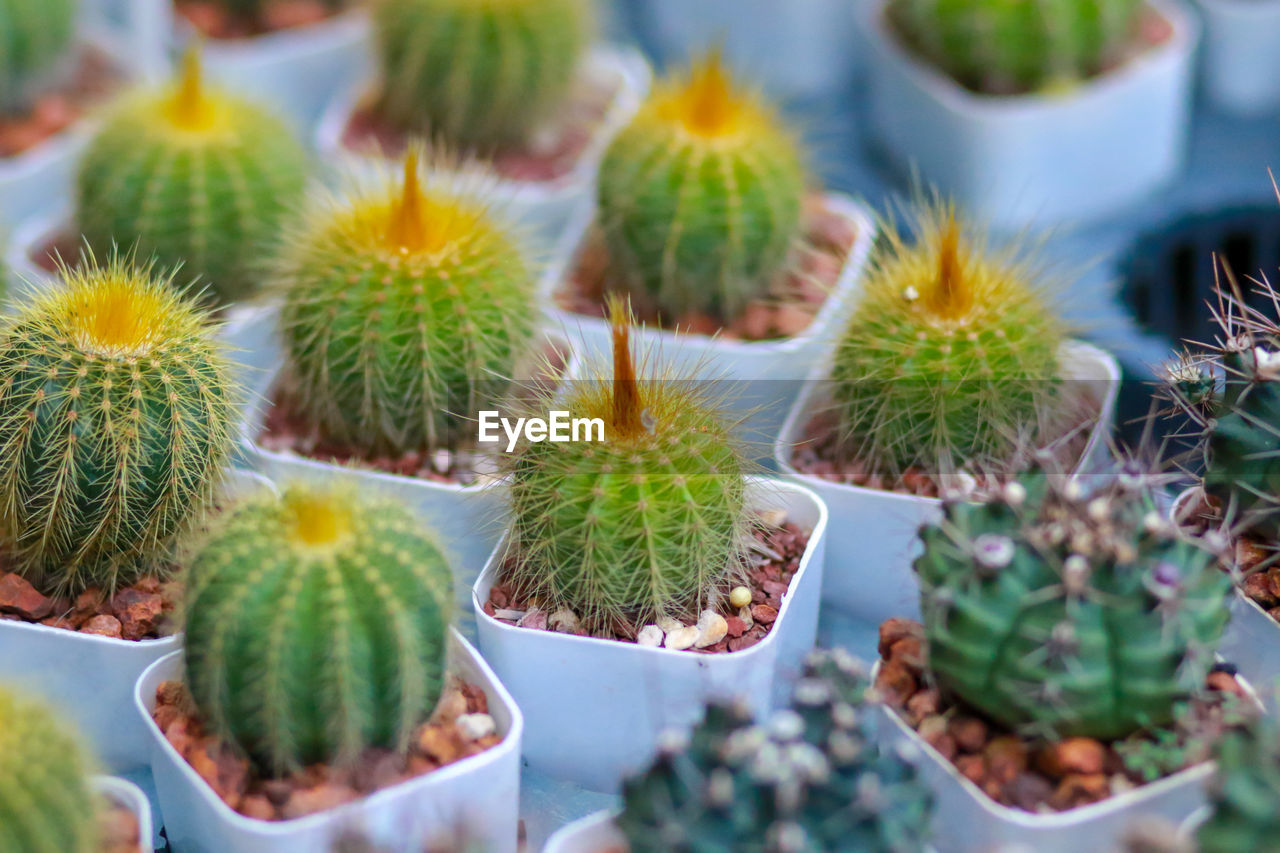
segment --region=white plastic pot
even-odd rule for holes
[[[816,370],[791,410],[774,447],[774,461],[783,475],[817,493],[827,504],[833,520],[828,545],[827,567],[824,574],[823,605],[836,607],[842,614],[874,624],[895,616],[919,618],[919,587],[911,565],[919,550],[918,530],[923,524],[941,521],[942,500],[838,483],[799,472],[791,465],[792,449],[807,440],[806,429],[813,414],[820,409],[828,370],[824,365]],[[1105,470],[1109,454],[1108,436],[1113,425],[1121,371],[1112,355],[1082,342],[1069,342],[1062,353],[1063,377],[1070,382],[1085,382],[1097,405],[1098,420],[1075,473],[1082,474]]]
[[[87,634],[33,623],[0,620],[0,682],[19,686],[47,699],[78,727],[106,769],[122,773],[146,765],[147,759],[146,732],[128,711],[134,686],[140,674],[156,660],[180,647],[180,636],[134,641]],[[273,487],[256,474],[232,469],[228,495],[244,494],[253,489]]]
[[[429,839],[456,832],[488,853],[515,853],[517,844],[520,756],[523,721],[520,710],[473,647],[456,630],[451,632],[450,671],[483,689],[502,741],[484,752],[375,793],[351,804],[289,821],[262,821],[239,814],[227,805],[172,746],[151,717],[156,689],[162,682],[182,679],[181,652],[174,652],[156,661],[137,679],[134,697],[138,722],[145,727],[150,748],[151,762],[167,836],[174,853],[313,853],[325,850],[345,831],[360,830],[372,843],[406,850],[410,839]]]
[[[554,181],[534,182],[494,178],[486,183],[485,191],[497,207],[513,219],[539,234],[544,242],[553,242],[576,209],[594,195],[599,163],[613,137],[629,123],[648,93],[653,74],[643,56],[632,49],[601,44],[588,54],[583,73],[591,79],[617,86],[616,94],[592,139],[580,156],[578,163],[569,173]],[[316,149],[331,162],[368,173],[374,171],[377,159],[347,151],[342,141],[345,129],[364,96],[373,89],[374,84],[366,78],[358,80],[334,97],[325,110],[316,133]]]
[[[491,618],[483,610],[504,556],[505,542],[498,545],[473,590],[480,648],[526,715],[525,760],[536,771],[604,793],[615,793],[623,777],[646,768],[663,730],[693,726],[700,719],[709,700],[745,698],[759,716],[787,695],[788,682],[798,674],[804,657],[815,644],[827,522],[827,507],[809,490],[778,481],[752,478],[747,497],[754,509],[784,509],[790,521],[813,532],[771,631],[754,646],[734,653],[708,654],[649,647],[609,640],[515,627]]]
[[[93,788],[101,796],[115,804],[126,808],[135,815],[138,826],[139,849],[151,850],[154,837],[150,802],[143,792],[135,785],[127,780],[110,776],[95,776],[92,781]]]
[[[614,824],[615,811],[605,810],[592,814],[566,825],[553,834],[547,841],[541,853],[610,853],[610,851],[627,849],[626,839]]]
[[[1151,0],[1151,7],[1172,25],[1173,36],[1122,66],[1063,94],[1002,97],[974,94],[906,50],[883,18],[887,0],[863,0],[863,25],[872,54],[870,69],[870,122],[880,147],[905,174],[918,175],[998,230],[1089,220],[1114,213],[1170,181],[1183,166],[1189,136],[1194,55],[1200,26],[1177,0]]]
[[[1224,111],[1239,114],[1260,114],[1280,108],[1280,0],[1198,0],[1204,27],[1202,55],[1202,77],[1204,93],[1209,102]]]
[[[647,328],[633,330],[635,351],[649,354],[651,368],[655,358],[676,374],[714,381],[724,386],[727,409],[745,418],[740,430],[745,437],[767,449],[773,442],[787,412],[820,359],[832,348],[848,322],[856,304],[876,232],[874,217],[865,207],[839,192],[824,195],[826,208],[846,218],[855,227],[856,237],[833,289],[808,328],[795,337],[779,340],[751,342]],[[566,231],[566,240],[544,273],[543,297],[557,326],[563,329],[582,359],[608,359],[612,348],[608,321],[563,310],[555,305],[555,294],[572,273],[585,246],[595,212],[593,204],[579,209],[573,226]]]

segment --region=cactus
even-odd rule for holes
[[[895,483],[911,468],[944,475],[963,468],[1004,468],[1027,439],[1045,433],[1061,392],[1058,354],[1064,339],[1064,329],[1044,304],[1028,261],[1009,251],[992,254],[980,240],[966,238],[951,206],[923,203],[914,211],[917,240],[910,244],[897,228],[888,224],[856,313],[837,344],[830,385],[837,432],[837,454],[856,460]]]
[[[792,709],[779,712],[763,725],[755,725],[746,709],[713,706],[686,743],[668,743],[647,773],[624,783],[624,808],[616,823],[629,841],[631,853],[775,853],[779,851],[893,853],[924,850],[933,797],[902,755],[875,747],[861,696],[868,686],[855,661],[841,653],[815,653],[796,688]]]
[[[26,306],[0,330],[0,522],[16,569],[44,590],[73,593],[93,584],[109,589],[162,569],[168,557],[166,546],[203,513],[229,459],[236,406],[230,367],[205,313],[150,267],[138,267],[118,256],[100,265],[90,253],[79,270],[62,269],[60,287],[30,294]]]
[[[382,90],[378,111],[381,117],[403,131],[438,137],[450,145],[487,152],[526,141],[533,130],[566,98],[592,32],[591,0],[378,0],[374,7],[374,23],[381,68]]]
[[[638,307],[658,312],[673,321],[690,312],[699,312],[727,322],[750,301],[766,295],[800,233],[806,179],[798,142],[762,97],[736,87],[715,53],[687,73],[658,85],[631,125],[620,133],[606,153],[600,169],[598,196],[600,226],[616,273]]]
[[[370,455],[456,447],[474,439],[476,412],[504,394],[517,363],[529,353],[537,326],[536,279],[519,251],[515,238],[476,201],[451,191],[421,187],[417,151],[412,151],[405,160],[403,185],[387,180],[384,189],[345,201],[319,202],[300,228],[287,237],[274,281],[283,294],[282,321],[290,395],[301,414],[323,434]]]
[[[0,114],[13,115],[26,109],[60,59],[69,53],[74,32],[77,0],[0,0],[0,39],[4,43],[0,55]]]
[[[307,155],[286,126],[261,108],[202,83],[198,54],[188,53],[177,85],[127,95],[109,114],[83,156],[76,183],[76,220],[87,244],[102,253],[114,246],[137,247],[139,258],[153,256],[164,266],[184,265],[184,275],[199,276],[220,303],[248,298],[259,284],[259,256],[274,244],[287,214],[301,201],[307,177]]]
[[[1203,685],[1228,616],[1229,577],[1218,569],[1214,556],[1180,535],[1159,511],[1155,495],[1161,479],[1129,461],[1117,477],[1089,495],[1079,481],[1034,468],[982,503],[959,500],[946,502],[943,521],[922,528],[923,554],[916,560],[931,672],[940,688],[1006,726],[1035,733],[1113,739],[1172,722],[1176,703]]]
[[[1208,787],[1212,812],[1195,834],[1200,853],[1231,853],[1276,850],[1280,833],[1280,816],[1275,808],[1280,799],[1280,734],[1274,722],[1260,715],[1251,726],[1226,732],[1215,747],[1216,771]]]
[[[638,382],[629,344],[629,318],[619,302],[611,304],[613,372],[611,381],[603,364],[590,367],[563,399],[547,395],[542,410],[566,410],[571,418],[598,419],[603,425],[603,441],[525,442],[507,462],[512,524],[504,583],[550,612],[566,606],[592,631],[629,622],[637,627],[661,617],[691,617],[703,610],[739,570],[752,523],[745,502],[745,459],[715,401],[698,382],[663,378]]]
[[[1018,94],[1085,80],[1122,61],[1139,37],[1141,20],[1147,8],[1142,0],[909,0],[890,0],[886,14],[893,28],[908,46],[961,84],[976,91],[999,94]]]
[[[95,805],[88,783],[89,761],[78,739],[46,706],[0,689],[0,853],[90,853],[96,832],[94,819]]]
[[[269,493],[240,503],[193,549],[184,604],[187,682],[196,705],[212,729],[240,746],[264,772],[274,775],[326,760],[346,767],[370,746],[404,751],[415,728],[427,719],[442,693],[452,580],[447,560],[419,520],[402,504],[316,486],[294,485],[278,497]]]

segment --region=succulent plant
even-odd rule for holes
[[[1086,492],[1079,480],[1035,467],[982,501],[949,500],[941,522],[922,527],[923,552],[914,563],[919,580],[930,670],[939,688],[1007,727],[1039,734],[1113,739],[1172,722],[1177,702],[1203,686],[1228,615],[1229,577],[1217,567],[1216,556],[1182,535],[1159,511],[1155,495],[1163,480],[1129,459],[1117,476]]]
[[[601,164],[598,193],[599,221],[614,269],[636,305],[659,312],[673,321],[688,312],[700,312],[723,320],[734,316],[751,300],[766,295],[799,236],[806,178],[798,141],[763,97],[736,86],[715,53],[685,73],[659,84],[632,122],[612,143]]]
[[[111,111],[82,157],[76,184],[76,223],[87,243],[101,254],[114,246],[135,247],[140,258],[153,257],[166,266],[184,265],[184,274],[200,277],[214,299],[223,304],[250,296],[261,280],[259,257],[275,243],[287,214],[301,201],[307,177],[307,155],[288,127],[265,110],[236,96],[211,88],[202,82],[198,54],[188,52],[180,79],[173,85],[128,94]]]
[[[832,366],[830,387],[837,432],[837,452],[896,482],[912,468],[931,474],[947,474],[965,468],[1004,468],[1030,438],[1040,437],[1065,406],[1060,406],[1059,355],[1065,330],[1045,304],[1028,260],[1011,249],[993,253],[979,238],[966,237],[953,207],[940,203],[921,203],[914,212],[915,242],[887,223],[858,307],[838,343]]]
[[[1215,752],[1216,771],[1208,787],[1212,813],[1195,834],[1200,853],[1231,853],[1276,850],[1280,833],[1280,815],[1275,807],[1280,800],[1280,733],[1273,722],[1260,715],[1250,726],[1230,731],[1218,740]]]
[[[976,91],[999,94],[1015,94],[1075,83],[1096,75],[1122,60],[1137,38],[1146,5],[1142,0],[890,0],[886,14],[895,31],[911,48],[961,84]]]
[[[815,653],[796,687],[791,709],[778,712],[764,724],[755,724],[746,709],[713,705],[688,739],[670,739],[648,771],[624,784],[624,807],[616,823],[629,842],[631,853],[819,853],[853,850],[869,853],[903,853],[925,849],[933,798],[910,764],[899,752],[875,747],[863,702],[867,682],[857,663],[843,653]]]
[[[323,486],[293,485],[280,496],[265,493],[243,501],[217,522],[189,558],[187,591],[184,599],[186,673],[191,694],[204,719],[219,733],[240,746],[265,773],[281,773],[321,761],[349,765],[367,747],[406,750],[413,730],[429,716],[443,689],[452,578],[446,558],[418,517],[402,504]]]
[[[0,690],[0,853],[90,853],[95,837],[95,801],[88,784],[90,761],[77,736],[45,705],[6,690]]]
[[[33,96],[69,50],[73,35],[78,0],[0,0],[0,41],[3,45],[0,55],[0,114],[14,114],[28,107]]]
[[[230,456],[237,398],[227,360],[205,313],[173,286],[171,279],[117,256],[100,265],[90,253],[79,270],[62,269],[60,286],[30,294],[24,307],[0,329],[0,524],[17,570],[45,590],[72,593],[93,584],[109,589],[160,569],[174,537],[202,516]]]
[[[381,117],[402,130],[435,137],[451,145],[488,151],[522,141],[566,98],[593,29],[591,0],[377,0],[374,9],[375,31],[381,67],[382,89],[378,110]]]
[[[455,447],[474,440],[476,412],[504,395],[518,363],[528,355],[538,323],[535,275],[523,258],[515,236],[477,200],[451,190],[422,186],[418,153],[412,150],[405,161],[403,184],[388,178],[379,190],[317,203],[301,227],[288,235],[273,279],[283,295],[282,326],[285,341],[287,385],[300,413],[326,436],[372,455]]]
[[[563,396],[540,400],[543,410],[567,410],[569,418],[600,419],[604,441],[522,443],[508,461],[512,523],[504,581],[520,594],[551,611],[567,606],[592,631],[626,622],[639,626],[658,618],[697,615],[739,570],[752,523],[745,501],[745,457],[715,401],[700,382],[661,377],[638,381],[630,348],[628,311],[615,299],[611,306],[613,369],[611,379],[604,364],[591,365]]]

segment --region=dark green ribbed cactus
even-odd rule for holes
[[[987,469],[1007,467],[1013,455],[1030,439],[1041,438],[1060,399],[1059,352],[1064,339],[1063,327],[1047,307],[1027,263],[1008,251],[994,254],[981,243],[964,235],[951,206],[922,203],[915,212],[914,242],[887,224],[857,310],[837,345],[830,384],[840,456],[854,459],[893,482],[913,468],[931,474],[946,474],[962,468]]]
[[[918,53],[969,89],[996,94],[1014,94],[1082,81],[1123,60],[1138,38],[1141,18],[1146,11],[1144,0],[890,0],[885,14],[899,36]]]
[[[611,144],[601,165],[598,190],[599,220],[614,268],[636,305],[675,321],[688,312],[705,313],[724,322],[734,317],[749,301],[766,296],[800,234],[806,178],[798,142],[763,97],[736,88],[715,54],[687,73],[660,83],[633,121]]]
[[[198,56],[193,52],[187,56],[181,79],[174,85],[127,95],[109,114],[81,160],[76,187],[76,223],[88,244],[102,254],[114,245],[136,248],[139,258],[153,257],[166,266],[183,265],[183,275],[199,278],[219,305],[251,296],[261,280],[261,256],[272,248],[287,214],[301,202],[307,174],[308,155],[283,123],[249,101],[202,85]]]
[[[648,772],[624,784],[624,810],[616,820],[633,853],[838,853],[906,853],[925,850],[932,806],[932,795],[901,754],[874,746],[863,698],[868,683],[856,662],[843,653],[815,653],[796,688],[792,706],[757,726],[747,710],[713,706],[685,744],[674,744],[664,749]]]
[[[371,455],[455,447],[475,441],[477,412],[503,396],[519,362],[529,354],[538,322],[535,274],[522,257],[516,238],[476,200],[438,187],[422,188],[416,151],[406,159],[403,185],[387,179],[383,191],[318,204],[301,227],[287,237],[274,280],[283,297],[282,322],[286,354],[286,382],[298,410],[325,435]]]
[[[379,114],[404,131],[427,135],[466,149],[490,150],[525,141],[540,121],[546,120],[566,97],[593,30],[591,0],[375,0],[374,17],[382,80]]]
[[[70,51],[78,2],[74,0],[0,0],[0,114],[14,114],[28,107],[33,97],[46,83],[49,75]]]
[[[163,568],[172,538],[201,517],[229,459],[236,411],[230,368],[206,314],[153,270],[116,258],[100,266],[90,254],[77,271],[63,270],[60,286],[30,295],[25,306],[0,330],[0,519],[15,568],[44,590],[73,593],[90,585],[112,588]]]
[[[1212,811],[1206,822],[1199,827],[1196,837],[1200,853],[1273,853],[1280,850],[1280,762],[1280,732],[1271,720],[1260,716],[1249,728],[1227,731],[1217,743],[1215,750],[1216,772],[1208,787]]]
[[[1112,739],[1172,722],[1175,703],[1203,685],[1228,616],[1226,599],[1231,579],[1217,567],[1215,556],[1182,537],[1162,515],[1155,501],[1156,481],[1129,461],[1118,476],[1087,495],[1078,480],[1033,469],[984,502],[957,501],[946,504],[944,521],[921,529],[924,551],[916,561],[931,671],[939,687],[1005,726],[1030,732]]]
[[[752,522],[745,503],[745,459],[716,403],[697,382],[660,378],[637,381],[629,345],[629,325],[623,307],[613,303],[613,377],[603,365],[593,366],[561,398],[548,394],[539,411],[565,410],[570,418],[600,419],[604,441],[523,443],[508,462],[512,523],[504,582],[550,611],[567,606],[593,631],[628,621],[637,628],[662,616],[695,618],[739,569]]]
[[[88,784],[90,762],[77,737],[44,705],[18,696],[6,690],[0,690],[0,853],[92,853],[95,834],[95,800]]]
[[[189,561],[185,613],[185,658],[189,689],[203,717],[217,732],[238,744],[265,773],[280,773],[318,762],[350,763],[369,746],[404,750],[414,729],[427,718],[442,694],[452,580],[447,560],[417,517],[402,504],[321,487],[296,485],[286,489],[280,498],[266,493],[240,503],[195,547]]]

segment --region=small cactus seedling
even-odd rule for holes
[[[918,53],[963,85],[976,91],[998,94],[1016,94],[1076,83],[1096,75],[1123,60],[1139,35],[1141,18],[1147,8],[1143,0],[890,0],[886,15],[899,36]]]
[[[0,53],[0,113],[11,115],[26,109],[57,64],[70,51],[78,0],[0,0],[0,42],[5,46]]]
[[[1203,686],[1228,615],[1229,577],[1217,568],[1215,556],[1182,536],[1160,511],[1154,496],[1162,478],[1127,460],[1116,478],[1089,495],[1078,480],[1034,468],[983,502],[948,501],[942,522],[921,529],[924,551],[916,561],[931,673],[940,688],[1006,726],[1036,734],[1114,739],[1172,722],[1177,702]]]
[[[405,160],[403,184],[388,179],[380,191],[317,204],[302,226],[288,236],[274,278],[283,295],[282,323],[286,352],[286,383],[300,413],[326,436],[370,455],[455,448],[474,439],[477,411],[504,395],[518,363],[529,354],[538,320],[533,272],[523,259],[515,237],[477,201],[447,189],[422,186],[416,150]]]
[[[258,257],[274,245],[286,216],[301,200],[306,181],[308,156],[288,128],[262,108],[202,83],[198,54],[188,52],[180,79],[173,85],[126,95],[110,114],[82,157],[76,186],[76,222],[88,245],[103,254],[114,246],[135,247],[140,258],[155,257],[162,265],[184,265],[184,273],[200,277],[220,304],[246,298],[256,289],[259,280]]]
[[[994,253],[964,235],[953,207],[922,203],[916,212],[914,244],[891,224],[884,229],[884,241],[866,281],[860,304],[837,346],[831,376],[831,394],[838,434],[837,453],[856,460],[895,483],[911,468],[942,476],[966,467],[1003,469],[1029,438],[1043,436],[1060,396],[1059,351],[1064,339],[1063,328],[1044,303],[1027,262],[1010,252]]]
[[[780,711],[764,724],[756,725],[747,710],[713,706],[686,743],[676,741],[665,747],[648,772],[624,784],[624,809],[616,823],[629,841],[631,853],[775,853],[779,851],[897,853],[925,850],[932,798],[911,764],[897,753],[875,747],[862,697],[868,683],[855,662],[845,654],[816,653],[796,687],[792,709]]]
[[[382,117],[402,130],[439,138],[447,144],[488,153],[497,148],[526,141],[533,130],[566,98],[593,29],[591,0],[377,0],[374,9],[375,30],[381,63],[382,89],[379,111]]]
[[[701,312],[725,322],[752,300],[766,295],[799,235],[806,179],[798,142],[764,98],[736,87],[715,53],[686,73],[660,84],[632,122],[612,143],[601,165],[598,194],[600,225],[616,272],[638,306],[658,311],[672,321],[689,312]]]
[[[446,558],[412,512],[402,504],[314,486],[294,485],[279,497],[265,493],[236,505],[192,551],[185,602],[186,666],[189,689],[199,711],[216,732],[239,745],[265,773],[284,773],[321,761],[349,765],[368,747],[406,750],[412,731],[430,715],[442,693],[452,581]]]
[[[94,584],[109,589],[160,569],[171,540],[202,515],[229,459],[236,405],[229,366],[206,315],[150,267],[136,267],[118,256],[100,266],[90,254],[79,271],[63,270],[59,287],[31,295],[26,306],[0,330],[0,520],[18,571],[45,590],[72,593]]]
[[[547,407],[567,410],[571,418],[599,419],[604,425],[604,441],[524,443],[508,461],[511,509],[510,558],[503,580],[520,595],[549,611],[569,607],[591,631],[628,623],[637,627],[663,617],[689,617],[701,612],[739,570],[752,523],[745,502],[745,459],[715,402],[697,382],[665,379],[638,382],[629,343],[629,319],[619,301],[611,305],[613,332],[613,373],[600,364],[569,388],[565,397],[542,400]]]
[[[1237,853],[1241,851],[1274,851],[1280,848],[1280,815],[1276,807],[1280,800],[1280,734],[1274,722],[1260,715],[1249,727],[1228,732],[1218,741],[1215,752],[1216,772],[1208,787],[1212,810],[1210,816],[1197,830],[1196,839],[1200,853]]]
[[[88,853],[92,850],[96,831],[94,817],[95,801],[88,784],[89,760],[76,736],[52,714],[50,708],[0,689],[0,853]]]

